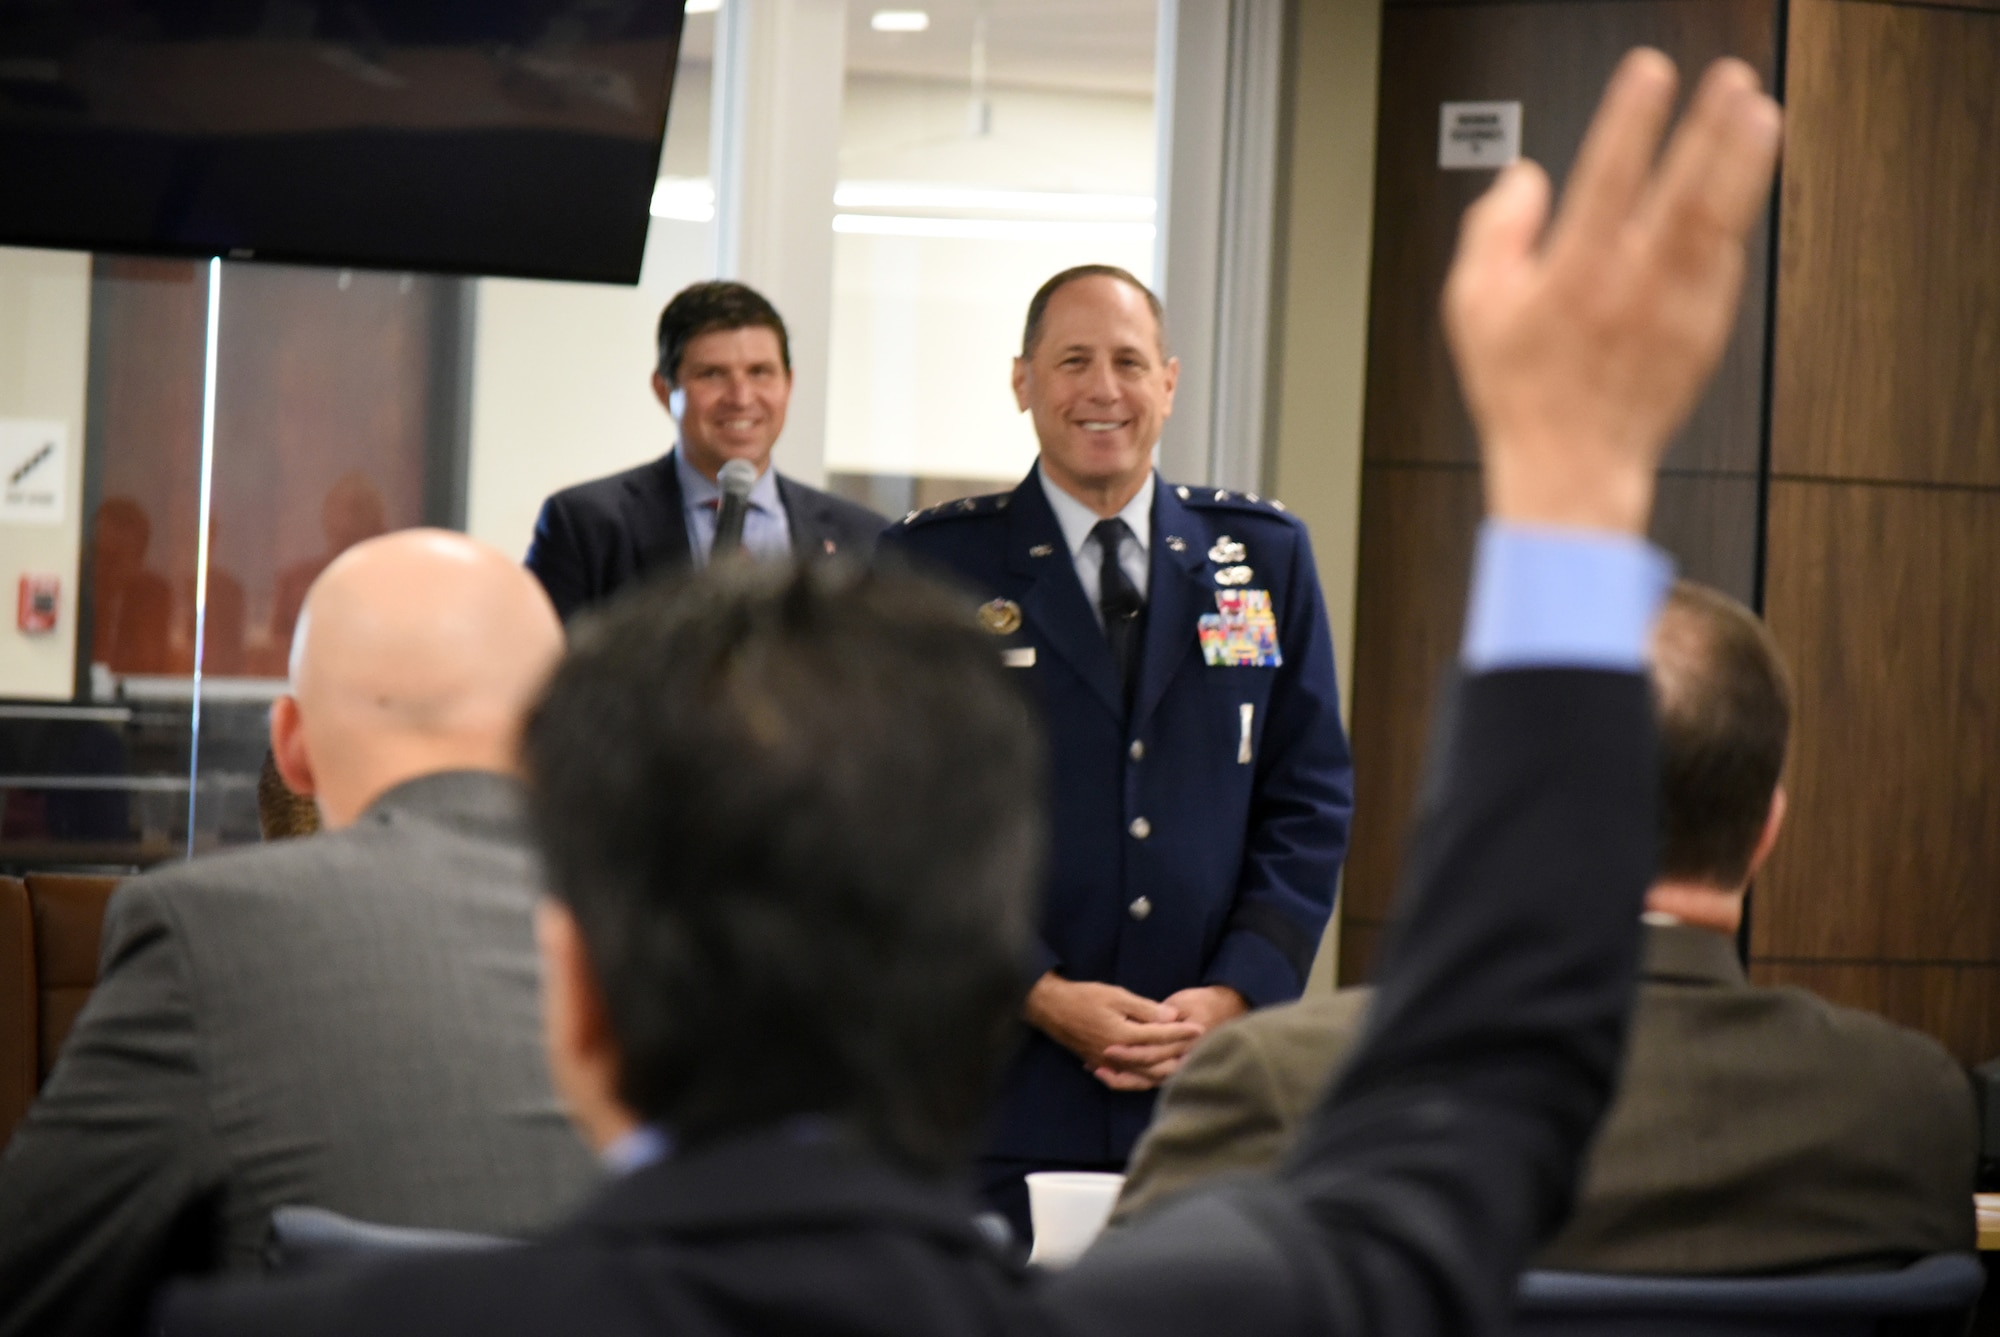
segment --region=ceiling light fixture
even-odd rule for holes
[[[1141,221],[1153,218],[1157,208],[1153,197],[1127,194],[1010,190],[910,182],[876,181],[846,181],[838,184],[833,201],[838,209],[927,210],[1034,214],[1049,218],[1077,217]]]
[[[833,231],[840,234],[954,240],[1039,242],[1072,242],[1152,244],[1157,234],[1153,223],[945,218],[837,213],[832,220]]]
[[[883,9],[875,12],[870,19],[870,27],[877,32],[903,33],[922,32],[927,30],[930,24],[928,12],[920,10],[901,10]]]
[[[720,10],[721,0],[686,0],[685,13],[689,15],[711,14]]]
[[[707,179],[670,177],[657,180],[651,199],[650,212],[654,218],[692,222],[712,222],[715,215],[715,195],[711,184]]]

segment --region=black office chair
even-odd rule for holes
[[[1688,1278],[1528,1272],[1519,1283],[1515,1327],[1520,1337],[1914,1337],[1957,1337],[1984,1284],[1984,1271],[1975,1254],[1939,1254],[1893,1272],[1753,1278]]]
[[[514,1246],[518,1241],[477,1233],[381,1225],[359,1221],[322,1208],[307,1206],[284,1206],[274,1211],[265,1258],[269,1270],[289,1272],[358,1263],[410,1254],[489,1249]]]

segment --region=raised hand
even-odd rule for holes
[[[1746,64],[1729,58],[1712,65],[1657,166],[1654,155],[1673,103],[1676,79],[1673,63],[1657,51],[1639,48],[1621,62],[1591,123],[1553,226],[1547,228],[1550,182],[1540,167],[1526,160],[1508,167],[1466,215],[1443,300],[1446,330],[1470,411],[1481,437],[1489,515],[1513,523],[1645,532],[1658,459],[1713,370],[1733,324],[1745,266],[1745,237],[1768,199],[1780,137],[1780,112]]]

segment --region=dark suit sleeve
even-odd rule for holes
[[[1108,1238],[1050,1287],[1049,1300],[1081,1332],[1154,1336],[1215,1331],[1375,1334],[1480,1334],[1506,1330],[1514,1282],[1534,1246],[1558,1226],[1575,1192],[1581,1155],[1607,1103],[1636,981],[1641,900],[1653,867],[1656,769],[1648,691],[1642,675],[1574,670],[1487,673],[1464,682],[1447,712],[1446,747],[1434,758],[1376,1000],[1358,1050],[1276,1179],[1194,1195]]]
[[[524,561],[527,568],[541,582],[557,612],[565,623],[597,594],[591,567],[573,512],[561,494],[547,498],[539,512],[531,545]]]
[[[1260,738],[1257,776],[1236,897],[1227,928],[1203,974],[1203,983],[1230,985],[1255,1007],[1298,997],[1333,907],[1353,806],[1352,764],[1340,714],[1338,687],[1330,630],[1308,538],[1300,528],[1287,575],[1290,594],[1280,630],[1282,655]]]
[[[163,897],[145,882],[121,888],[107,913],[103,973],[46,1086],[8,1145],[0,1176],[0,1334],[65,1332],[114,1334],[134,1330],[155,1287],[169,1271],[202,1265],[213,1231],[207,1216],[222,1172],[201,1084],[199,1047],[186,964]]]

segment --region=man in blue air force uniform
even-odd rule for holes
[[[1200,1035],[1250,1009],[1298,997],[1332,908],[1351,815],[1351,762],[1339,715],[1332,643],[1305,527],[1277,503],[1230,491],[1166,484],[1152,471],[1152,453],[1171,408],[1178,363],[1164,352],[1158,300],[1128,272],[1089,265],[1054,276],[1032,299],[1013,380],[1018,405],[1031,413],[1041,448],[1037,467],[1014,492],[958,501],[904,518],[881,542],[943,570],[978,593],[980,618],[1006,662],[1030,677],[1044,705],[1051,738],[1052,844],[1047,898],[1025,1014],[1031,1034],[1007,1078],[981,1174],[986,1197],[1026,1235],[1025,1173],[1038,1169],[1120,1170],[1151,1113],[1156,1089]]]

